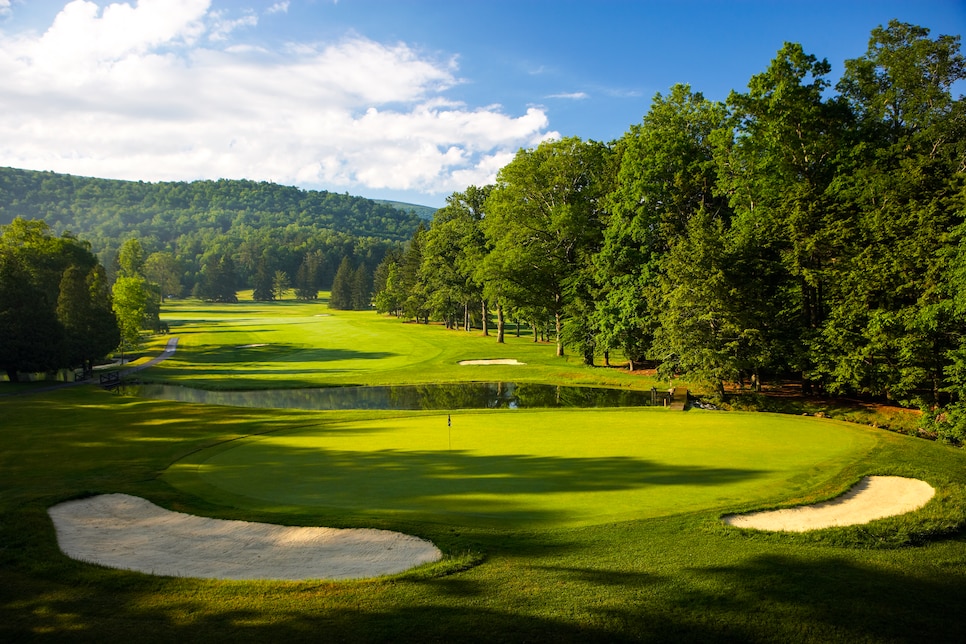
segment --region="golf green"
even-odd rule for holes
[[[811,491],[835,478],[847,464],[860,460],[877,442],[871,430],[833,421],[780,415],[638,409],[632,410],[488,411],[435,415],[389,416],[379,420],[325,424],[295,432],[275,433],[241,440],[202,451],[170,467],[165,476],[174,485],[220,504],[270,511],[334,512],[341,516],[412,519],[461,525],[487,524],[510,528],[587,525],[707,510],[727,511],[755,502],[776,502]]]

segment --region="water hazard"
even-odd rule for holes
[[[665,404],[667,393],[660,391],[633,391],[616,389],[524,383],[490,382],[486,383],[433,384],[389,386],[360,386],[275,390],[233,391],[212,391],[169,385],[130,385],[121,387],[121,393],[146,398],[228,406],[317,410],[441,410],[464,409],[567,408],[638,407]]]

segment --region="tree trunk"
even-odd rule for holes
[[[609,360],[609,351],[605,350],[603,354],[604,361],[604,365],[605,367],[609,367],[611,366]]]
[[[497,342],[503,344],[504,340],[505,322],[503,309],[501,301],[497,303]]]
[[[563,357],[565,354],[562,339],[562,319],[560,313],[556,311],[555,316],[556,352],[557,357]]]
[[[536,320],[533,320],[532,322],[533,342],[536,343],[538,342],[538,329]]]
[[[488,323],[488,309],[486,299],[482,299],[482,336],[489,336]]]
[[[15,383],[19,382],[18,377],[18,371],[14,368],[7,368],[6,371],[8,378],[9,382]]]

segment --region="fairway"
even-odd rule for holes
[[[446,415],[426,415],[344,423],[244,439],[199,452],[171,467],[166,474],[168,482],[213,501],[260,510],[327,509],[343,515],[417,520],[458,525],[486,525],[514,529],[580,526],[709,510],[729,511],[752,502],[777,502],[809,491],[834,478],[846,464],[860,459],[876,443],[871,431],[842,423],[779,415],[697,412],[682,414],[659,409],[638,410],[528,411],[462,413],[452,416],[452,427]]]

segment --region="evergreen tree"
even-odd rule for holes
[[[319,283],[322,260],[320,252],[314,251],[305,254],[296,274],[295,284],[296,298],[300,300],[314,300],[318,299]]]
[[[198,295],[207,301],[231,303],[237,303],[237,280],[234,263],[228,255],[223,255],[219,257],[209,257],[203,270],[202,280],[199,284]]]
[[[263,256],[257,260],[253,284],[253,300],[258,301],[271,301],[276,300],[273,285],[273,270],[267,257]]]
[[[343,310],[351,310],[353,307],[353,299],[352,294],[354,271],[351,261],[347,255],[342,260],[337,270],[334,278],[328,305],[330,309]]]
[[[288,274],[281,270],[276,270],[273,277],[272,284],[272,291],[275,300],[281,300],[288,291],[290,287],[290,283]]]
[[[372,282],[369,272],[364,263],[362,263],[352,272],[351,296],[352,310],[367,310],[370,308],[372,299]]]

